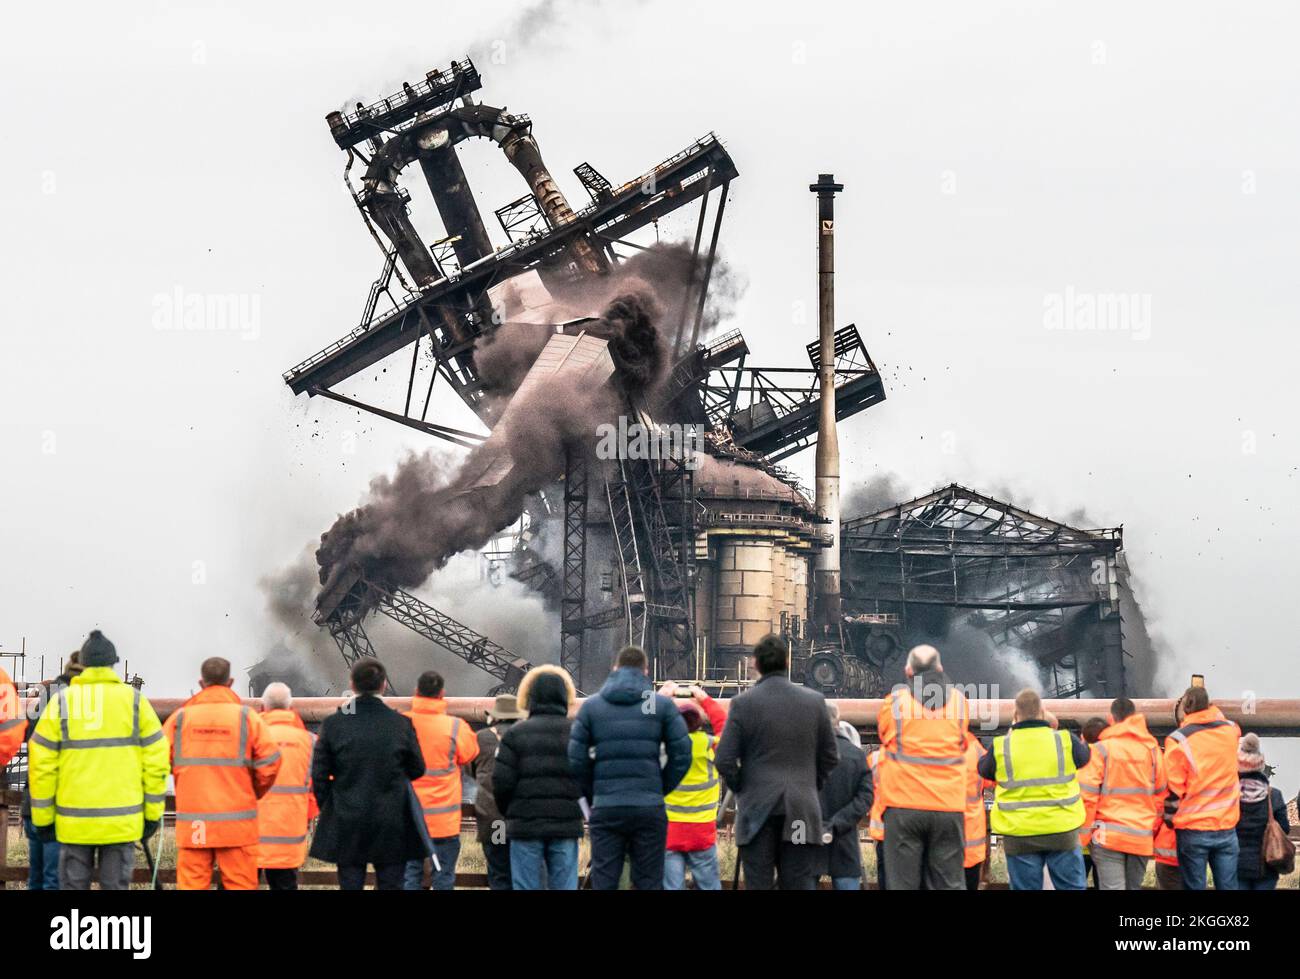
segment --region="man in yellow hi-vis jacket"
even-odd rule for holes
[[[136,842],[155,833],[162,818],[170,755],[160,722],[150,703],[111,670],[118,657],[113,644],[97,630],[91,632],[79,654],[84,670],[50,700],[37,723],[30,743],[29,773],[33,823],[40,838],[57,837],[60,845],[60,889],[89,890],[97,858],[101,889],[128,889],[134,867]]]

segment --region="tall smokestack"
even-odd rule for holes
[[[839,532],[840,528],[840,464],[836,417],[834,370],[835,363],[834,342],[835,325],[834,306],[834,197],[844,186],[834,182],[833,175],[824,173],[808,188],[818,196],[818,318],[820,349],[819,378],[820,407],[815,467],[815,503],[818,514],[827,520],[832,540],[831,546],[819,551],[816,558],[814,620],[818,627],[831,627],[831,634],[837,636],[841,612]]]

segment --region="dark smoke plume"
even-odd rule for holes
[[[393,475],[372,480],[368,502],[339,518],[323,536],[316,555],[321,585],[328,585],[344,568],[357,567],[368,580],[388,588],[416,588],[458,552],[482,546],[521,515],[527,498],[562,476],[566,448],[588,449],[595,441],[597,424],[617,418],[621,402],[610,386],[578,388],[571,377],[557,374],[530,390],[525,403],[514,403],[509,423],[498,427],[490,439],[474,449],[454,473],[429,453],[408,455]],[[654,323],[658,308],[649,296],[629,294],[614,298],[601,320],[589,323],[589,331],[609,341],[618,386],[628,394],[639,395],[661,379],[665,359]],[[494,485],[482,485],[482,476],[505,451],[512,464],[507,475]]]

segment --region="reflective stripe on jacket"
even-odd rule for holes
[[[664,798],[667,817],[670,822],[693,823],[715,822],[720,798],[719,779],[714,763],[714,751],[716,739],[704,731],[698,730],[690,734],[692,753],[691,766],[678,786]]]
[[[452,837],[460,833],[462,794],[460,767],[474,760],[478,753],[478,743],[474,731],[459,718],[449,717],[446,712],[447,704],[445,699],[414,696],[411,711],[403,712],[415,728],[426,766],[425,774],[413,782],[430,837],[436,839]]]
[[[1235,828],[1239,818],[1239,786],[1237,766],[1237,747],[1241,734],[1239,726],[1226,719],[1217,707],[1212,706],[1206,710],[1187,714],[1183,725],[1165,740],[1165,764],[1169,794],[1178,798],[1172,820],[1175,829],[1218,830]]]
[[[176,801],[176,841],[179,848],[217,848],[251,846],[258,842],[258,800],[267,793],[276,779],[282,758],[264,721],[227,686],[208,686],[189,699],[163,726],[171,746]]]
[[[873,784],[873,801],[869,816],[869,836],[876,841],[883,841],[885,836],[884,817],[885,806],[883,793],[881,787],[881,771],[882,767],[880,763],[883,753],[882,749],[877,748],[868,755],[868,766],[871,772]]]
[[[987,815],[984,800],[985,789],[992,785],[978,773],[978,761],[986,752],[976,737],[969,736],[965,753],[967,781],[964,820],[964,868],[977,866],[985,860],[988,842]]]
[[[878,715],[878,730],[883,752],[882,786],[885,807],[937,811],[964,812],[966,795],[965,746],[969,720],[969,705],[963,693],[957,688],[934,681],[921,684],[918,677],[912,684],[920,688],[925,703],[918,702],[909,687],[900,684],[885,698]],[[931,690],[945,694],[943,706],[929,703]]]
[[[262,717],[282,758],[274,784],[258,803],[258,848],[257,865],[262,868],[293,869],[300,868],[307,858],[309,823],[316,814],[316,801],[311,789],[311,756],[316,738],[306,730],[298,714],[289,708],[266,711]]]
[[[1172,866],[1178,866],[1176,842],[1176,832],[1172,827],[1164,825],[1163,820],[1154,835],[1153,846],[1153,855],[1156,861]]]
[[[16,688],[6,671],[0,667],[0,768],[7,764],[17,753],[25,739],[27,720],[21,708]]]
[[[1164,760],[1157,742],[1148,732],[1145,717],[1139,713],[1105,728],[1093,748],[1093,756],[1078,780],[1085,799],[1088,820],[1084,829],[1091,834],[1091,842],[1106,849],[1141,856],[1152,856],[1154,831],[1161,821],[1163,802],[1167,791]]]
[[[996,766],[996,788],[990,823],[993,833],[1010,836],[1039,836],[1078,830],[1084,821],[1085,812],[1076,775],[1071,737],[1068,731],[1055,731],[1045,725],[1013,727],[1007,735],[994,738],[992,751]]]
[[[29,747],[29,773],[33,824],[39,827],[54,824],[59,842],[86,845],[105,845],[140,840],[145,820],[162,820],[168,769],[167,747],[160,722],[150,703],[107,667],[86,668],[50,700],[37,723]]]

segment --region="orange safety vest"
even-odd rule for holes
[[[253,846],[258,842],[258,799],[267,793],[277,776],[282,758],[268,728],[260,716],[225,685],[205,687],[168,718],[163,728],[170,744],[176,796],[176,841],[179,848],[219,848]]]
[[[988,846],[987,813],[984,802],[985,789],[996,784],[983,778],[978,771],[978,762],[987,751],[975,736],[969,736],[965,752],[966,788],[964,823],[965,846],[963,866],[967,868],[977,866],[985,860]]]
[[[1103,756],[1094,743],[1090,745],[1091,753],[1087,764],[1077,771],[1077,779],[1085,811],[1084,821],[1079,831],[1079,844],[1086,854],[1089,850],[1092,834],[1092,826],[1095,819],[1098,791],[1102,777]]]
[[[1176,844],[1176,832],[1172,827],[1165,825],[1162,820],[1154,835],[1153,846],[1154,858],[1157,862],[1177,867],[1178,863]]]
[[[425,774],[413,782],[431,838],[442,839],[458,835],[460,831],[462,794],[460,768],[478,756],[477,737],[468,724],[447,715],[447,704],[444,699],[415,696],[412,700],[412,709],[403,715],[410,718],[416,730],[426,766]]]
[[[318,812],[311,785],[311,757],[316,737],[308,731],[297,713],[289,708],[266,711],[262,716],[281,755],[281,762],[276,779],[270,790],[258,803],[258,868],[297,869],[306,861],[308,850],[308,832],[310,821]]]
[[[878,715],[878,731],[884,754],[882,780],[886,807],[935,811],[964,812],[966,807],[966,742],[969,720],[969,707],[966,697],[955,687],[947,687],[949,695],[942,707],[934,708],[919,703],[907,686],[900,684],[884,699]]]
[[[1086,771],[1089,781],[1079,780],[1092,841],[1105,849],[1140,856],[1152,856],[1154,832],[1162,819],[1163,801],[1167,793],[1164,760],[1157,742],[1149,733],[1144,715],[1135,714],[1102,730]]]
[[[1165,764],[1169,793],[1178,797],[1178,806],[1172,820],[1175,830],[1221,830],[1234,828],[1238,822],[1240,796],[1237,767],[1237,748],[1241,733],[1237,724],[1226,719],[1217,707],[1212,706],[1205,710],[1187,714],[1182,727],[1172,733],[1165,743]]]
[[[884,841],[885,830],[883,821],[885,806],[881,785],[881,768],[880,761],[883,754],[882,749],[877,748],[868,755],[868,766],[871,772],[873,787],[873,801],[869,816],[869,837],[876,841]]]
[[[7,672],[0,667],[0,767],[4,766],[17,754],[25,739],[27,719],[20,704],[16,688]]]

